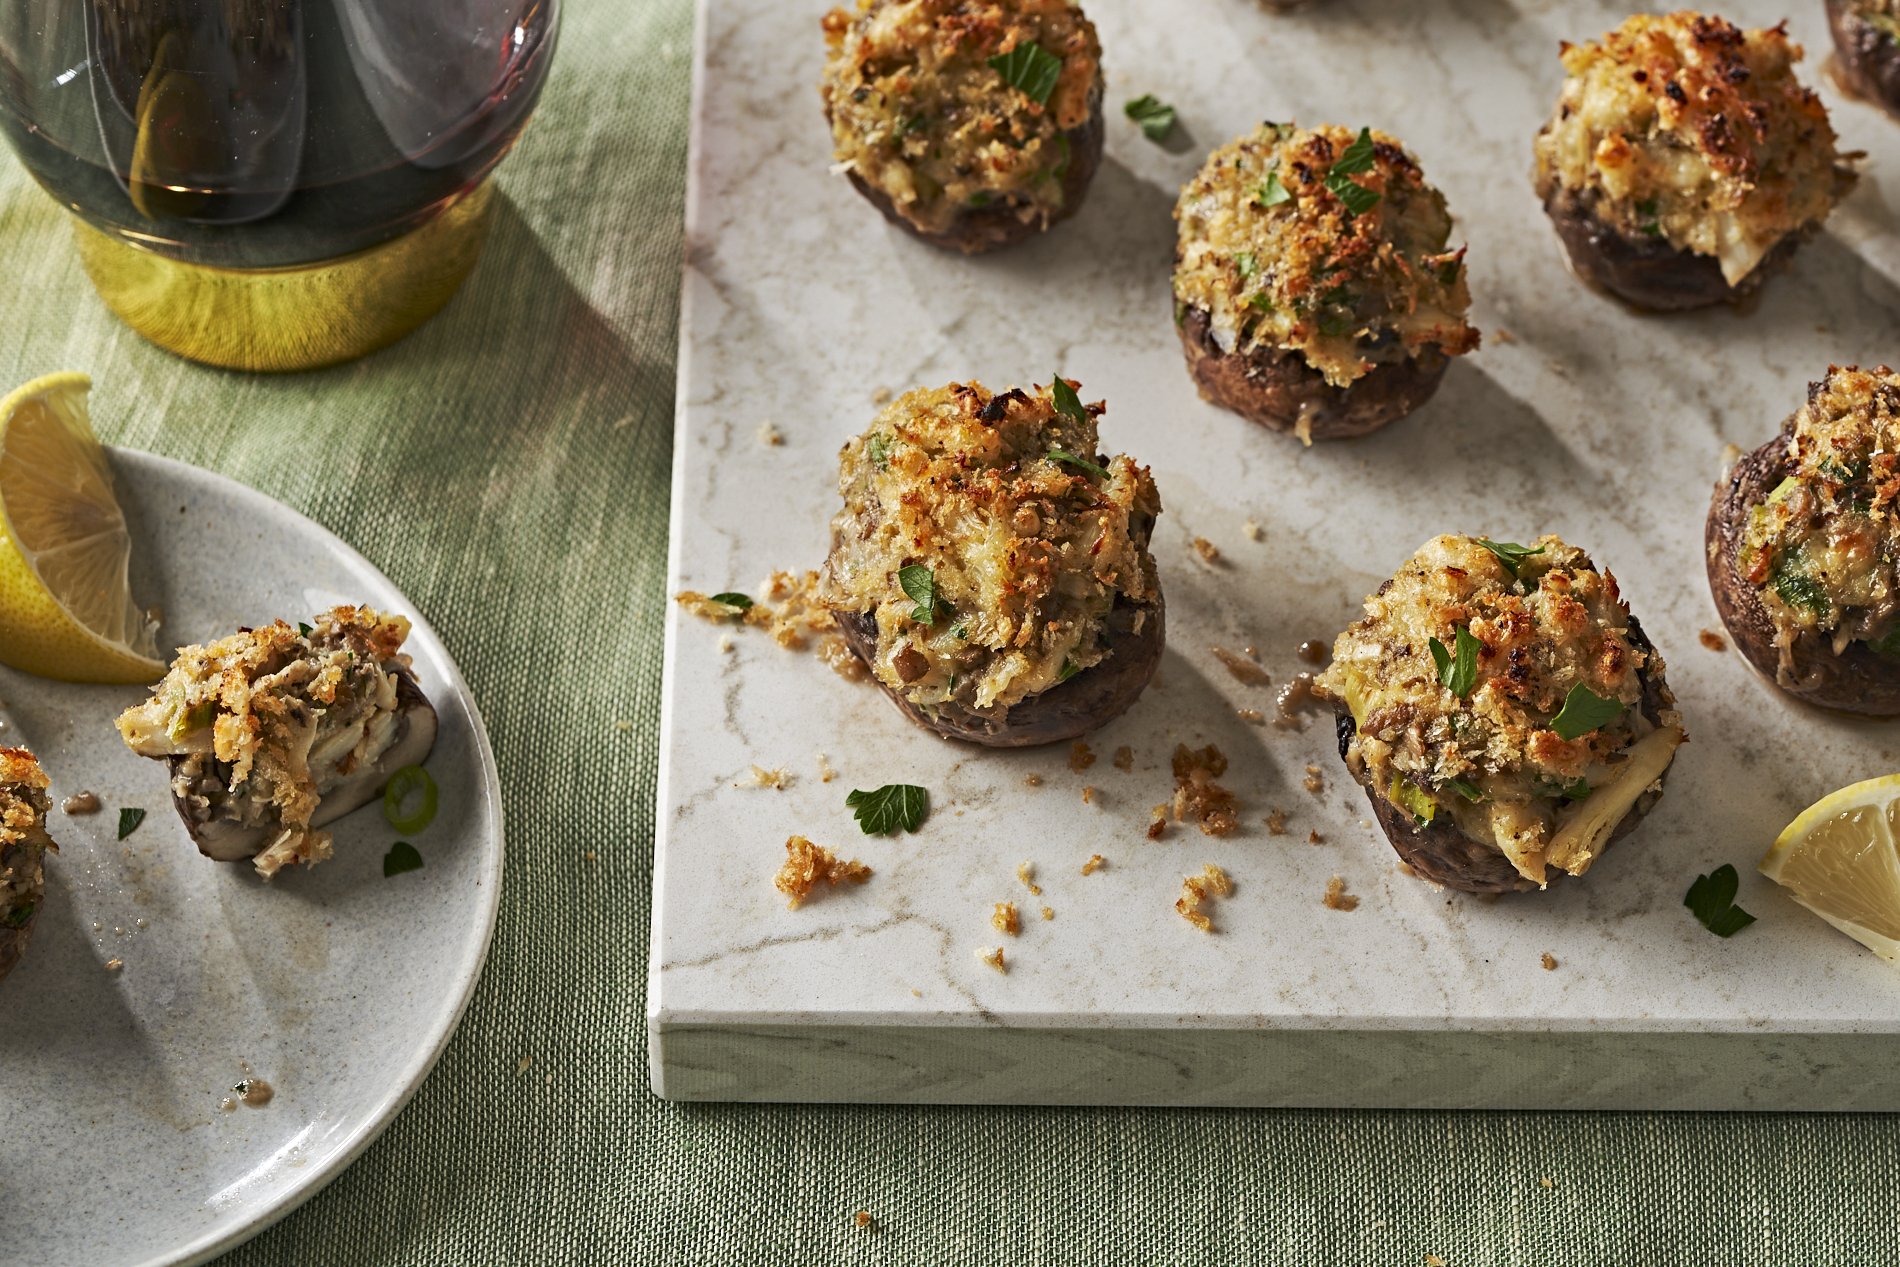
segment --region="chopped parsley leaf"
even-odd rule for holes
[[[1428,639],[1428,648],[1437,669],[1437,680],[1461,699],[1467,697],[1475,686],[1477,677],[1477,657],[1482,645],[1465,627],[1456,630],[1454,642],[1455,650],[1449,650],[1436,637]]]
[[[1126,102],[1124,109],[1126,116],[1138,124],[1146,138],[1157,143],[1164,141],[1175,126],[1177,115],[1175,107],[1159,100],[1150,93]]]
[[[1039,105],[1046,105],[1059,81],[1063,67],[1062,60],[1042,48],[1034,40],[1019,44],[1008,52],[991,57],[987,62],[1010,84]]]
[[[894,784],[880,787],[872,791],[852,790],[845,800],[864,834],[896,835],[900,830],[915,833],[928,815],[928,794],[925,788],[915,785]]]
[[[1285,187],[1277,172],[1270,172],[1256,191],[1256,199],[1263,208],[1270,208],[1292,200],[1294,196]]]
[[[146,817],[147,811],[141,808],[126,807],[121,809],[119,813],[118,832],[117,838],[122,841],[131,835],[142,823]]]
[[[297,626],[301,637],[308,638],[313,631],[312,627],[308,624],[300,621]]]
[[[1066,681],[1080,671],[1080,667],[1075,664],[1072,659],[1065,657],[1059,671],[1058,682]]]
[[[1240,277],[1244,281],[1249,280],[1258,273],[1257,257],[1251,252],[1240,252],[1235,255],[1234,261]]]
[[[1329,171],[1325,181],[1327,188],[1345,204],[1349,212],[1355,215],[1363,214],[1382,201],[1382,195],[1352,181],[1350,177],[1370,170],[1374,163],[1375,147],[1368,128],[1362,128],[1358,136],[1341,155]]]
[[[711,596],[710,601],[742,612],[748,610],[754,606],[754,601],[748,596],[742,593],[734,592],[723,592]]]
[[[10,911],[0,923],[7,927],[17,929],[22,927],[28,922],[37,906],[37,902],[29,900]]]
[[[1446,786],[1455,791],[1466,800],[1473,802],[1480,802],[1483,798],[1483,793],[1472,783],[1463,779],[1456,778],[1446,780]]]
[[[878,469],[887,469],[891,439],[880,432],[870,436],[866,443],[866,456]]]
[[[951,606],[938,595],[933,571],[924,565],[909,565],[900,569],[898,575],[900,587],[916,604],[910,615],[912,620],[925,625],[934,624],[940,615],[948,612]]]
[[[1046,455],[1055,462],[1071,465],[1105,480],[1110,478],[1109,472],[1100,466],[1059,448],[1051,448]]]
[[[1053,402],[1059,412],[1079,422],[1089,422],[1089,412],[1081,401],[1075,389],[1068,381],[1058,374],[1053,376],[1051,388]]]
[[[1549,726],[1565,741],[1573,741],[1618,719],[1627,707],[1617,700],[1599,696],[1579,682],[1571,688],[1562,707]]]
[[[408,872],[419,870],[424,867],[424,861],[418,850],[408,842],[399,840],[394,843],[387,852],[383,861],[383,874],[385,878]]]
[[[1519,566],[1523,559],[1545,553],[1547,548],[1543,546],[1532,548],[1510,542],[1498,542],[1481,538],[1477,543],[1493,554],[1514,578],[1519,577]]]
[[[1729,938],[1755,921],[1755,917],[1733,903],[1740,883],[1733,864],[1724,864],[1707,874],[1698,875],[1685,896],[1684,903],[1703,926],[1720,937]]]

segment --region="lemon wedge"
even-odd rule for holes
[[[88,376],[65,372],[33,380],[0,400],[0,662],[36,675],[78,682],[143,683],[159,678],[166,666],[156,658],[155,625],[133,602],[129,587],[130,535],[113,489],[110,472],[87,415]]]
[[[1788,889],[1795,900],[1887,961],[1900,962],[1900,774],[1867,780],[1833,793],[1810,806],[1783,830],[1759,865],[1760,873]]]

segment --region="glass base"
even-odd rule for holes
[[[486,180],[423,225],[386,243],[335,260],[277,269],[226,269],[174,260],[75,219],[76,242],[84,267],[106,305],[143,337],[183,357],[224,368],[275,372],[313,369],[357,358],[396,342],[434,315],[455,293],[479,257],[491,219],[494,187]]]

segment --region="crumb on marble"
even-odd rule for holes
[[[799,651],[814,650],[819,659],[840,676],[857,682],[868,679],[868,670],[839,634],[831,612],[817,600],[818,573],[814,570],[799,572],[779,571],[772,573],[765,585],[764,596],[745,609],[714,601],[704,593],[689,590],[677,592],[674,600],[689,613],[714,623],[760,628],[787,650]]]
[[[819,885],[836,886],[842,883],[863,884],[872,874],[871,868],[857,860],[841,861],[827,849],[795,834],[786,841],[787,859],[774,878],[775,887],[788,896],[788,909],[796,909]]]
[[[1554,955],[1548,952],[1544,952],[1541,956],[1541,964],[1544,970],[1549,971],[1554,971],[1560,966],[1559,962]]]
[[[1305,773],[1302,784],[1306,791],[1316,796],[1322,794],[1326,785],[1320,769],[1317,765],[1309,764],[1305,766]]]
[[[1246,685],[1265,686],[1272,684],[1270,676],[1255,658],[1230,651],[1218,645],[1213,645],[1209,647],[1210,654],[1223,665],[1234,679]]]
[[[782,791],[793,782],[793,776],[783,768],[766,769],[754,763],[751,767],[751,786]]]
[[[1112,763],[1115,768],[1124,772],[1130,771],[1133,765],[1134,757],[1132,748],[1126,744],[1117,747],[1113,755]]]
[[[881,406],[889,403],[893,398],[893,391],[889,388],[882,385],[873,389],[870,399],[873,404]]]
[[[1699,633],[1699,642],[1705,648],[1713,652],[1721,653],[1727,651],[1727,643],[1721,634],[1709,629],[1702,629]]]
[[[1018,864],[1015,874],[1017,878],[1032,895],[1040,896],[1042,892],[1041,888],[1034,882],[1034,867],[1032,862],[1026,860]]]
[[[718,651],[722,654],[732,654],[737,646],[730,634],[722,634],[716,645]]]
[[[1310,831],[1307,840],[1309,844],[1319,844],[1324,843],[1324,836],[1315,829]]]
[[[1167,830],[1169,806],[1166,802],[1154,806],[1151,811],[1151,820],[1146,830],[1146,838],[1157,841],[1165,836]]]
[[[1336,911],[1349,912],[1357,909],[1360,899],[1346,891],[1346,882],[1342,876],[1334,875],[1329,880],[1322,901],[1327,908]]]
[[[1516,336],[1509,330],[1503,327],[1494,327],[1490,333],[1490,337],[1495,343],[1504,344],[1513,344],[1517,342]]]
[[[1190,540],[1194,550],[1204,563],[1211,565],[1218,563],[1221,557],[1218,547],[1205,538],[1197,535]]]
[[[1085,771],[1094,765],[1097,759],[1089,744],[1082,740],[1077,740],[1072,747],[1069,759],[1069,766],[1072,771],[1079,773]]]
[[[1081,795],[1081,799],[1086,804],[1091,804],[1095,801],[1096,789],[1093,785],[1085,785],[1082,790]]]
[[[1093,854],[1081,865],[1080,874],[1087,876],[1107,866],[1107,860],[1100,854]]]
[[[993,928],[1009,936],[1019,936],[1021,929],[1020,914],[1013,902],[1002,902],[994,904],[991,921]]]
[[[1053,920],[1055,913],[1051,907],[1044,905],[1040,907],[1041,918],[1045,921]]]
[[[1031,773],[1023,779],[1024,786],[1031,788],[1038,788],[1042,786],[1044,781],[1042,775],[1035,773]]]
[[[1264,540],[1266,535],[1264,527],[1253,518],[1249,517],[1243,523],[1242,528],[1243,532],[1251,541],[1260,542]]]
[[[1235,795],[1214,780],[1227,770],[1228,762],[1224,753],[1213,743],[1197,751],[1178,743],[1171,761],[1176,786],[1171,804],[1175,822],[1195,822],[1203,834],[1222,837],[1234,834],[1239,827]]]
[[[784,435],[774,423],[769,420],[761,423],[756,433],[758,441],[761,445],[768,447],[778,447],[784,444]]]
[[[1216,931],[1210,917],[1201,909],[1217,897],[1225,897],[1232,892],[1232,882],[1221,868],[1211,863],[1206,863],[1200,876],[1184,876],[1181,895],[1175,906],[1176,912],[1202,932],[1211,933]]]
[[[1265,721],[1265,714],[1257,708],[1238,708],[1236,712],[1237,717],[1241,720],[1253,725],[1263,725]]]
[[[826,753],[818,752],[816,761],[818,774],[822,783],[828,784],[836,778],[836,773]]]
[[[1276,806],[1271,809],[1264,821],[1270,835],[1279,836],[1287,834],[1287,828],[1288,812],[1283,808]]]
[[[106,971],[117,971],[123,968],[123,958],[115,957],[106,961],[103,966]]]
[[[991,948],[979,948],[976,953],[978,959],[988,964],[999,973],[1007,973],[1007,966],[1003,947],[998,946]]]

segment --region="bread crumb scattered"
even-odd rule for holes
[[[1024,778],[1023,782],[1026,787],[1033,788],[1037,788],[1042,786],[1044,781],[1040,774],[1032,773]]]
[[[1250,517],[1243,522],[1242,528],[1243,532],[1251,541],[1260,542],[1264,540],[1266,534],[1264,527]]]
[[[1095,763],[1096,757],[1088,743],[1084,741],[1078,740],[1073,744],[1069,760],[1069,766],[1072,771],[1079,773],[1087,770]]]
[[[1055,913],[1051,907],[1045,905],[1040,908],[1041,918],[1046,921],[1053,920]]]
[[[1346,882],[1342,876],[1334,875],[1329,879],[1322,903],[1329,909],[1345,912],[1349,912],[1357,909],[1360,899],[1346,892]]]
[[[1703,647],[1713,652],[1721,653],[1727,651],[1727,643],[1721,634],[1708,629],[1704,629],[1699,632],[1699,641]]]
[[[891,389],[880,385],[871,392],[871,400],[873,404],[881,406],[889,403],[893,398],[893,393]]]
[[[1238,828],[1237,801],[1233,794],[1213,780],[1226,772],[1228,763],[1224,753],[1215,744],[1196,751],[1180,743],[1173,754],[1172,768],[1176,784],[1172,805],[1175,822],[1196,822],[1203,834],[1213,836],[1231,836]],[[1159,839],[1151,827],[1151,837]]]
[[[1081,797],[1085,804],[1091,804],[1095,801],[1096,789],[1093,785],[1085,785],[1082,791]]]
[[[783,435],[773,422],[767,421],[762,423],[757,430],[756,435],[760,444],[767,447],[775,447],[782,446],[784,442]]]
[[[796,909],[818,885],[835,886],[842,883],[863,884],[872,874],[872,869],[856,860],[840,861],[826,848],[813,844],[808,838],[794,835],[786,841],[787,860],[775,876],[774,886],[789,897],[788,909]]]
[[[1236,712],[1237,717],[1242,720],[1254,725],[1262,725],[1265,721],[1265,715],[1261,710],[1253,708],[1238,708]]]
[[[1163,838],[1167,829],[1169,806],[1166,802],[1153,807],[1151,811],[1151,821],[1146,831],[1146,835],[1149,840],[1159,840]]]
[[[1309,834],[1307,839],[1309,844],[1320,844],[1324,842],[1324,837],[1316,830],[1309,830]]]
[[[822,783],[830,783],[837,775],[829,760],[828,755],[820,751],[817,755],[817,770]]]
[[[751,767],[752,786],[783,791],[793,780],[792,776],[783,768],[765,769],[754,763]]]
[[[1103,868],[1107,865],[1105,858],[1099,854],[1093,854],[1085,861],[1080,870],[1080,874],[1087,876]]]
[[[1131,746],[1123,745],[1116,749],[1112,759],[1112,763],[1116,769],[1126,772],[1132,769],[1134,755]]]
[[[995,903],[991,920],[992,926],[1000,932],[1010,936],[1020,935],[1021,927],[1020,917],[1014,902]]]
[[[1305,766],[1305,776],[1302,782],[1305,789],[1310,793],[1317,796],[1324,791],[1325,785],[1319,766],[1309,764]]]
[[[1559,966],[1559,962],[1550,952],[1544,952],[1541,957],[1541,963],[1544,970],[1549,971],[1555,971]]]
[[[1262,686],[1271,685],[1270,676],[1255,660],[1228,650],[1218,645],[1209,647],[1210,652],[1227,670],[1234,679],[1248,685]]]
[[[763,628],[780,646],[793,651],[814,650],[819,659],[839,675],[855,682],[868,679],[868,671],[840,634],[830,611],[817,600],[818,573],[814,569],[801,572],[774,571],[766,583],[764,596],[743,609],[716,602],[699,591],[680,591],[674,599],[691,614],[712,622]]]
[[[1493,327],[1490,333],[1491,338],[1495,343],[1504,344],[1513,344],[1517,342],[1515,335],[1505,327]]]
[[[1034,868],[1032,862],[1025,860],[1018,865],[1015,873],[1017,878],[1032,895],[1040,896],[1042,892],[1041,888],[1034,882]]]
[[[1192,548],[1204,562],[1210,565],[1217,563],[1221,557],[1220,551],[1213,543],[1202,537],[1196,536],[1191,539]]]
[[[1182,894],[1175,906],[1176,912],[1201,931],[1210,933],[1215,931],[1211,919],[1201,908],[1215,897],[1225,897],[1233,891],[1231,881],[1220,867],[1209,863],[1204,865],[1203,875],[1184,877]]]
[[[1278,836],[1287,834],[1287,823],[1288,815],[1285,809],[1275,806],[1264,820],[1266,827],[1271,835]]]
[[[103,966],[108,971],[117,971],[123,968],[123,962],[122,958],[115,957],[106,961]]]
[[[853,1221],[856,1227],[863,1229],[870,1229],[874,1227],[874,1218],[868,1211],[860,1210],[853,1215]]]
[[[980,949],[975,953],[979,959],[987,963],[999,973],[1007,973],[1004,949],[1000,946],[994,948]]]

